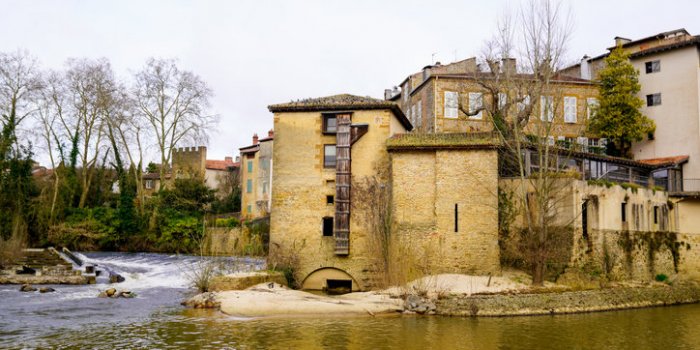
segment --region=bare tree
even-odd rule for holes
[[[208,131],[218,120],[217,116],[206,113],[212,92],[204,81],[192,72],[180,70],[174,60],[164,60],[151,58],[141,71],[136,74],[133,92],[140,114],[147,122],[150,127],[160,154],[160,176],[162,185],[166,173],[167,167],[171,160],[172,151],[180,142],[206,140]]]
[[[106,122],[116,102],[115,95],[117,87],[110,64],[106,59],[93,60],[81,59],[70,59],[68,63],[68,69],[64,80],[70,117],[61,119],[62,123],[69,138],[77,134],[79,138],[80,171],[81,192],[78,207],[84,208],[100,155],[104,156],[107,146],[104,141]]]
[[[0,53],[0,110],[3,126],[8,126],[12,129],[10,137],[15,138],[17,130],[22,122],[36,110],[36,106],[33,102],[34,97],[40,92],[43,87],[36,58],[30,56],[28,52],[24,51],[18,51],[10,53]]]
[[[547,0],[533,0],[524,4],[516,15],[505,15],[498,24],[498,30],[493,39],[487,42],[481,58],[482,64],[473,77],[484,93],[481,101],[470,101],[468,105],[459,104],[465,119],[482,112],[490,122],[503,145],[501,155],[502,166],[510,167],[511,173],[518,181],[518,185],[508,190],[516,192],[514,197],[522,220],[521,243],[532,272],[532,283],[538,286],[543,283],[548,262],[557,252],[562,227],[567,226],[555,216],[557,206],[561,205],[562,199],[559,193],[563,182],[556,173],[562,170],[557,160],[563,153],[555,146],[553,140],[555,120],[562,117],[562,88],[558,81],[557,70],[561,68],[563,57],[571,32],[571,20],[562,4]],[[540,167],[534,171],[527,167],[531,160]]]

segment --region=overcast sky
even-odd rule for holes
[[[44,68],[62,68],[66,59],[73,57],[108,58],[117,74],[123,78],[142,67],[148,57],[177,58],[180,66],[201,76],[215,92],[211,112],[221,115],[220,127],[210,136],[208,159],[221,159],[226,155],[238,155],[238,148],[249,145],[254,131],[264,136],[272,126],[272,116],[266,105],[302,98],[345,93],[382,98],[383,90],[399,83],[408,75],[431,63],[433,58],[444,63],[477,55],[486,39],[493,34],[497,18],[507,7],[518,7],[520,2],[512,0],[466,1],[322,1],[134,1],[0,0],[2,7],[0,14],[0,51],[25,49],[38,58]],[[672,29],[685,28],[692,34],[700,34],[700,1],[587,0],[565,2],[571,9],[575,28],[568,52],[568,60],[575,60],[586,54],[597,55],[613,44],[613,37],[620,36],[635,39]]]

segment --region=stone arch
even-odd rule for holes
[[[329,284],[331,288],[339,285],[343,285],[348,282],[350,283],[350,290],[353,292],[360,291],[361,287],[354,277],[345,271],[334,267],[324,267],[315,270],[308,274],[304,279],[302,283],[302,289],[309,290],[328,290]]]

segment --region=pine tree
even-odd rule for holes
[[[615,155],[631,158],[631,150],[632,142],[640,141],[650,133],[654,133],[655,127],[654,121],[639,112],[644,102],[636,94],[641,90],[638,78],[639,73],[628,60],[628,55],[618,46],[605,60],[606,66],[599,72],[599,105],[594,110],[594,114],[589,124],[589,131],[611,141],[613,147],[608,149]]]

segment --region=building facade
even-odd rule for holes
[[[272,159],[274,139],[274,131],[270,130],[266,138],[260,139],[256,133],[252,139],[252,145],[240,148],[240,158],[241,170],[239,174],[241,183],[241,218],[250,219],[267,216],[271,210],[270,202],[272,187],[272,175],[273,171],[272,167],[273,163]]]
[[[700,191],[700,37],[691,35],[684,29],[679,29],[636,40],[615,37],[615,46],[609,47],[608,52],[619,46],[629,53],[630,62],[639,72],[640,91],[638,95],[644,102],[641,112],[656,123],[656,131],[646,139],[633,145],[633,158],[642,160],[683,156],[689,156],[688,161],[680,165],[683,175],[682,191]],[[604,59],[610,52],[592,58],[585,56],[579,64],[567,68],[562,72],[581,77],[595,78],[600,69],[604,68]]]
[[[395,88],[385,91],[385,99],[397,102],[418,132],[454,133],[490,131],[494,128],[485,111],[474,115],[467,115],[464,111],[475,111],[487,104],[492,104],[495,100],[481,84],[490,78],[477,63],[475,57],[445,65],[437,64],[425,67],[422,71],[409,76]],[[590,115],[590,106],[597,104],[598,86],[589,80],[565,75],[558,75],[553,78],[550,91],[530,102],[530,96],[523,96],[524,103],[534,103],[533,117],[548,118],[553,125],[547,135],[558,140],[566,140],[599,147],[599,141],[593,135],[585,135],[586,122]],[[533,80],[530,75],[517,73],[515,59],[508,59],[503,61],[501,69],[512,71],[513,80]],[[500,103],[507,103],[508,98],[513,99],[515,92],[499,92]],[[514,104],[510,108],[520,108]]]

